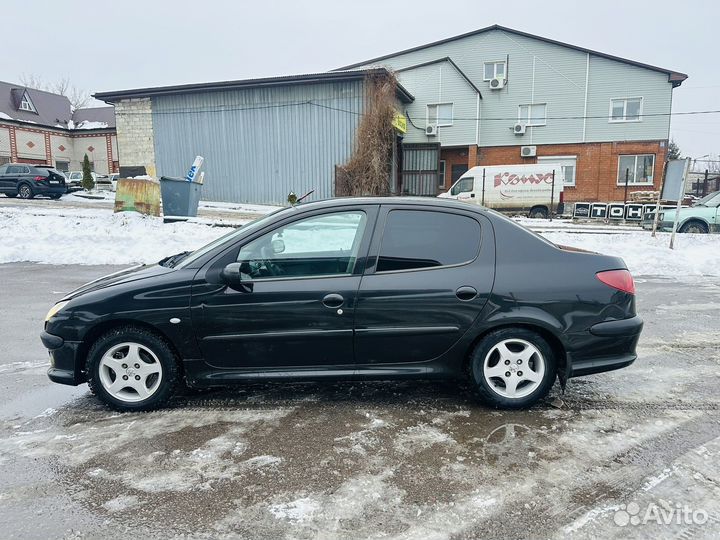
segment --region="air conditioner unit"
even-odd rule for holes
[[[513,127],[513,131],[515,135],[524,135],[526,131],[526,125],[522,123],[516,123]]]
[[[502,77],[497,77],[490,80],[489,85],[490,89],[495,90],[501,89],[505,86],[506,82],[506,80]]]
[[[438,132],[438,126],[435,124],[428,124],[426,127],[425,131],[427,136],[436,136]]]
[[[535,157],[537,148],[536,146],[522,146],[521,149],[521,157]]]

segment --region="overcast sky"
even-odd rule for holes
[[[23,74],[54,80],[65,77],[89,92],[323,71],[495,24],[505,26],[689,74],[689,79],[674,91],[673,112],[720,109],[720,70],[718,66],[717,26],[720,14],[720,1],[586,1],[438,0],[293,1],[169,0],[123,0],[119,2],[75,0],[6,0],[3,4],[2,26],[5,51],[0,60],[0,80],[19,81]],[[720,115],[673,116],[671,132],[685,154],[695,157],[720,152]]]

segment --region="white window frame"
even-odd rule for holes
[[[497,73],[497,65],[501,63],[504,67],[503,74],[503,80],[507,80],[507,60],[496,60],[494,61],[488,61],[483,63],[483,81],[489,81],[498,78]],[[485,78],[485,66],[492,63],[493,67],[493,78]]]
[[[439,160],[438,168],[438,188],[440,188],[444,189],[446,184],[446,167],[447,165],[446,160]],[[442,170],[442,179],[440,182],[440,170]]]
[[[643,112],[644,100],[643,96],[634,96],[630,97],[610,98],[608,123],[632,123],[641,122],[643,117]],[[638,118],[634,119],[627,119],[627,104],[628,100],[637,100],[640,99],[640,104]],[[623,118],[613,119],[613,103],[623,101]]]
[[[25,92],[21,100],[19,109],[28,112],[36,112],[34,105],[27,92]]]
[[[437,107],[441,105],[450,105],[451,109],[451,114],[450,123],[440,123],[439,120],[440,118],[436,110],[436,114],[437,124],[436,122],[437,127],[448,127],[453,126],[454,120],[454,102],[439,102],[437,103],[426,103],[426,125],[430,125],[429,116],[429,109],[433,106]]]
[[[559,163],[562,167],[567,166],[561,162],[565,162],[574,161],[574,172],[572,182],[567,182],[567,177],[563,174],[565,187],[575,187],[577,180],[577,163],[578,155],[567,155],[563,156],[537,156],[537,163],[553,162],[554,161]]]
[[[545,102],[541,102],[539,103],[522,104],[518,105],[518,122],[528,127],[534,127],[543,126],[547,125],[548,108],[548,104]],[[541,106],[545,106],[545,114],[544,118],[543,123],[531,123],[530,119],[532,116],[531,111],[533,106]],[[523,107],[528,107],[528,112],[527,117],[523,118],[521,111]]]
[[[653,158],[652,172],[651,176],[653,180],[648,182],[628,181],[628,186],[654,186],[654,175],[656,164],[656,154],[648,153],[646,154],[619,154],[617,164],[617,186],[625,186],[625,181],[624,174],[621,179],[621,175],[620,160],[624,157],[634,157],[633,177],[635,177],[637,170],[637,162],[639,157],[652,156]]]

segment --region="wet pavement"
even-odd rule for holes
[[[117,268],[10,264],[0,266],[2,285],[0,319],[0,520],[3,538],[113,538],[123,535],[152,538],[630,538],[719,538],[720,534],[720,285],[717,280],[674,281],[655,278],[638,279],[639,311],[646,321],[637,363],[627,369],[571,381],[564,396],[557,385],[547,402],[526,412],[493,411],[475,403],[469,389],[448,383],[253,384],[228,390],[181,396],[162,412],[119,414],[104,408],[86,389],[53,385],[44,376],[47,355],[37,337],[47,308],[67,290]]]

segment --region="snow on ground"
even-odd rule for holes
[[[0,263],[27,261],[52,264],[115,264],[154,263],[164,257],[183,251],[196,249],[233,230],[226,227],[214,227],[192,223],[163,223],[162,218],[148,217],[132,212],[112,213],[104,209],[89,209],[33,208],[31,214],[28,209],[8,207],[0,209],[0,228],[3,240],[0,244]]]
[[[677,234],[674,251],[669,249],[670,233],[658,233],[654,239],[648,231],[637,230],[633,232],[620,234],[604,233],[593,234],[570,232],[542,232],[542,236],[557,244],[575,247],[604,254],[622,257],[630,270],[635,275],[680,277],[687,276],[720,276],[720,235]]]
[[[54,264],[118,264],[153,263],[166,256],[182,251],[195,249],[231,231],[228,227],[214,227],[212,218],[195,219],[193,223],[164,223],[160,218],[146,217],[130,212],[114,214],[107,208],[72,207],[68,208],[7,206],[0,208],[0,228],[3,240],[0,244],[0,263],[26,261]],[[688,276],[720,276],[720,235],[677,234],[675,251],[668,249],[670,233],[658,233],[656,239],[638,227],[575,223],[559,220],[518,220],[522,225],[532,228],[554,243],[622,257],[634,275],[679,277]],[[239,218],[232,223],[240,225],[249,221],[247,214],[263,215],[273,211],[278,207],[236,203],[202,202],[201,207],[220,212],[237,212]],[[67,195],[62,200],[86,200],[76,195]],[[107,192],[104,197],[110,204],[115,194]]]

